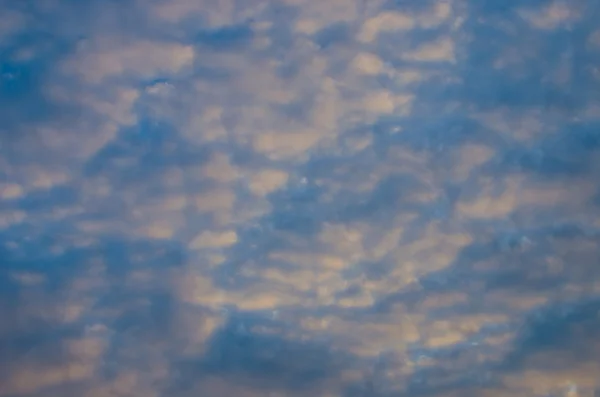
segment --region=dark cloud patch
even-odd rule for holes
[[[248,313],[239,313],[232,316],[226,324],[209,339],[206,354],[197,360],[181,363],[178,369],[184,381],[179,387],[192,387],[193,383],[205,377],[217,377],[225,379],[229,382],[245,384],[252,389],[261,390],[265,392],[277,390],[308,390],[336,376],[343,367],[342,356],[332,351],[329,346],[313,341],[305,341],[295,340],[284,337],[281,326]]]
[[[249,25],[245,24],[238,25],[226,26],[217,29],[200,31],[201,32],[196,33],[195,40],[196,44],[218,51],[230,51],[244,49],[249,43],[254,35],[253,31]]]
[[[546,178],[575,176],[584,172],[586,167],[584,158],[577,156],[573,153],[568,157],[562,156],[554,150],[550,150],[521,148],[516,148],[502,153],[502,158],[499,162],[502,170],[516,173],[529,172],[533,172],[538,175],[548,177]]]
[[[395,138],[399,143],[403,143],[418,151],[425,150],[435,152],[439,152],[461,146],[466,143],[486,143],[493,140],[493,136],[482,130],[478,127],[477,123],[461,114],[444,114],[433,120],[425,114],[429,111],[434,111],[435,106],[432,102],[429,97],[426,101],[431,108],[421,110],[417,110],[417,115],[408,118],[404,124],[404,132]],[[419,117],[422,110],[423,118]]]
[[[333,46],[340,44],[350,44],[351,40],[351,34],[354,33],[350,26],[345,23],[338,23],[329,26],[315,33],[314,40],[316,44],[320,46],[322,50],[326,50]]]
[[[41,125],[47,123],[58,125],[72,119],[75,114],[76,106],[59,103],[49,96],[46,87],[53,75],[57,65],[69,51],[65,48],[43,35],[40,37],[30,38],[39,46],[41,41],[54,48],[47,49],[48,54],[42,56],[36,51],[33,59],[15,59],[20,51],[28,51],[26,43],[19,44],[15,43],[15,48],[6,50],[0,50],[0,59],[4,59],[0,66],[0,116],[2,120],[0,127],[3,145],[7,149],[13,149],[4,151],[13,164],[18,164],[27,160],[32,161],[29,157],[21,157],[28,145],[38,145],[41,137],[35,130]],[[38,153],[37,161],[51,160],[42,153]]]
[[[373,190],[367,194],[364,194],[342,198],[347,203],[341,202],[336,202],[341,207],[336,211],[341,220],[348,222],[356,221],[366,219],[374,220],[379,220],[385,224],[392,221],[394,217],[389,215],[396,211],[400,205],[402,210],[408,212],[422,209],[423,205],[419,202],[418,195],[427,191],[428,186],[417,176],[406,173],[397,173],[387,176],[379,181]]]
[[[507,356],[503,365],[507,371],[519,371],[525,368],[539,370],[566,370],[574,366],[581,365],[587,362],[595,362],[600,353],[600,346],[597,340],[597,335],[600,330],[600,299],[591,297],[581,301],[553,303],[544,308],[532,313],[524,325],[512,352]]]
[[[15,210],[22,210],[27,212],[34,216],[42,216],[50,211],[68,210],[70,208],[77,205],[80,200],[80,192],[71,186],[66,186],[58,186],[45,190],[39,190],[23,197],[15,203]]]
[[[565,184],[576,182],[582,177],[593,177],[597,170],[595,165],[600,157],[598,150],[600,146],[600,135],[597,123],[593,121],[574,123],[565,123],[558,133],[553,133],[536,141],[534,145],[522,145],[514,146],[498,153],[497,158],[484,167],[490,172],[506,174],[524,174],[532,178],[549,181],[556,181],[558,177]]]
[[[479,109],[489,109],[499,106],[508,106],[520,108],[528,108],[540,106],[548,111],[562,112],[566,115],[584,107],[588,100],[596,95],[589,85],[585,85],[586,78],[574,70],[581,71],[583,66],[590,58],[583,53],[584,35],[577,29],[552,29],[545,31],[537,30],[519,16],[518,11],[524,7],[523,2],[512,2],[498,6],[485,5],[473,2],[470,6],[479,17],[467,22],[466,29],[471,38],[468,59],[464,64],[464,83],[461,95],[463,101]],[[553,81],[560,72],[569,73],[569,83],[564,87]],[[537,2],[525,5],[531,9],[535,9],[535,5],[548,7],[548,3]],[[505,67],[493,66],[505,63]]]
[[[152,186],[150,175],[161,174],[170,167],[179,167],[200,166],[208,160],[212,151],[211,147],[191,147],[179,136],[174,128],[166,123],[146,118],[141,120],[135,127],[123,128],[120,132],[120,139],[108,144],[87,161],[84,171],[86,177],[110,176],[115,188],[123,188],[142,185],[155,190],[154,195],[158,192],[158,186]]]
[[[457,284],[448,282],[452,279],[460,279],[459,284],[464,286],[470,284],[483,286],[486,291],[534,292],[560,296],[562,287],[567,282],[574,283],[582,288],[589,288],[594,283],[590,281],[596,273],[595,259],[598,254],[597,237],[587,236],[583,230],[574,225],[557,225],[555,226],[536,230],[526,234],[527,237],[497,235],[490,240],[475,243],[461,252],[452,268],[426,277],[420,283],[437,289],[451,289]]]

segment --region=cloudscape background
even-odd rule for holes
[[[593,0],[103,0],[3,0],[0,13],[0,396],[88,397],[363,396],[469,397],[542,396],[594,397],[600,389],[600,4]]]

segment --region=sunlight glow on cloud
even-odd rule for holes
[[[71,4],[58,0],[25,6],[0,1],[0,109],[0,397],[35,396],[339,396],[593,396],[600,388],[598,381],[600,290],[597,265],[600,243],[599,31],[597,2],[589,0],[497,3],[471,0],[430,0],[421,2],[342,0],[307,1],[163,0]]]

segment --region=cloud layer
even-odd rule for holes
[[[0,264],[0,396],[376,396],[592,396],[599,388],[600,250],[600,70],[600,8],[595,1],[439,1],[285,0],[280,1],[186,0],[103,2],[0,2]]]

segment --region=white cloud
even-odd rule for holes
[[[352,64],[353,68],[360,73],[370,75],[376,75],[382,72],[384,65],[382,60],[377,55],[370,53],[366,53],[364,52],[359,54],[353,59]]]
[[[359,2],[352,0],[345,1],[343,0],[328,0],[309,3],[302,1],[291,0],[286,3],[295,5],[301,14],[294,24],[294,32],[298,33],[311,35],[324,28],[335,23],[346,22],[354,22],[359,16],[360,7]]]
[[[224,183],[229,183],[235,181],[241,174],[237,167],[231,163],[229,156],[223,153],[215,153],[207,164],[202,167],[201,174],[207,178]]]
[[[177,22],[185,18],[189,18],[194,15],[201,14],[207,11],[205,5],[201,2],[197,2],[186,0],[172,0],[170,1],[163,1],[155,3],[150,9],[155,16],[166,21],[173,23]],[[227,25],[230,23],[233,10],[233,2],[227,0],[218,2],[215,10],[213,20],[212,26]]]
[[[140,232],[145,235],[151,238],[162,239],[168,239],[174,236],[175,229],[168,224],[161,224],[159,221],[148,226],[141,229]]]
[[[357,38],[360,42],[369,43],[374,41],[380,33],[385,32],[410,30],[414,28],[416,24],[414,17],[403,13],[390,11],[386,11],[366,20],[362,26]]]
[[[227,189],[216,189],[201,193],[195,196],[194,201],[197,209],[202,212],[215,213],[227,212],[231,211],[235,203],[236,197],[232,191]]]
[[[228,247],[234,244],[238,241],[237,232],[230,230],[228,231],[218,232],[206,231],[201,233],[190,242],[189,249],[215,248],[223,248]]]
[[[320,141],[320,132],[312,129],[299,130],[287,132],[283,131],[273,131],[261,133],[256,136],[253,142],[253,146],[255,150],[268,156],[274,160],[300,156],[313,147]]]
[[[100,116],[106,117],[113,122],[122,125],[132,125],[137,122],[137,118],[133,113],[133,107],[140,95],[137,90],[129,88],[118,88],[112,97],[105,100],[91,96],[81,98],[81,102],[86,105]]]
[[[21,197],[24,193],[23,189],[20,185],[12,183],[8,184],[0,185],[0,198],[4,199],[5,200],[15,199]]]
[[[450,62],[455,62],[454,43],[450,38],[442,38],[432,42],[423,44],[418,48],[403,55],[404,59],[410,60],[428,62],[439,62],[443,61]]]
[[[512,185],[505,190],[502,195],[498,196],[493,195],[491,191],[496,184],[493,180],[488,180],[482,187],[479,197],[473,200],[466,201],[462,201],[457,204],[457,211],[462,215],[474,218],[482,218],[486,219],[506,217],[516,210],[519,203],[517,186]]]
[[[175,74],[183,68],[191,65],[195,56],[195,52],[192,46],[177,43],[142,41],[133,42],[112,37],[106,37],[90,42],[82,42],[78,51],[64,66],[67,73],[75,73],[81,75],[85,81],[94,84],[101,83],[104,79],[125,74],[134,75],[138,78],[149,78],[161,73]],[[114,43],[123,43],[118,46]]]
[[[264,196],[284,186],[288,180],[288,174],[284,171],[273,169],[268,169],[259,171],[250,177],[249,187],[252,192],[258,196]]]
[[[577,6],[568,6],[566,2],[560,1],[551,1],[546,5],[538,10],[530,9],[524,9],[520,10],[521,17],[533,25],[535,28],[547,30],[554,29],[577,18]]]
[[[526,178],[516,177],[508,178],[500,181],[487,178],[480,181],[479,196],[473,199],[459,201],[456,208],[460,216],[479,219],[485,219],[504,218],[520,208],[530,206],[545,207],[560,206],[568,203],[575,208],[579,208],[593,196],[595,189],[586,182],[576,184],[572,187],[577,189],[579,193],[575,198],[556,183],[543,183],[532,185]],[[504,190],[499,194],[494,194],[500,182],[504,185]]]
[[[422,13],[419,17],[419,23],[422,27],[427,28],[432,28],[438,26],[449,19],[452,14],[453,1],[449,0],[440,0],[434,3],[433,7]]]
[[[472,173],[476,172],[479,167],[491,159],[495,153],[491,148],[486,146],[473,144],[468,144],[461,147],[459,151],[457,151],[454,163],[455,165],[450,171],[453,177],[461,181],[465,181]]]
[[[410,106],[413,99],[413,96],[409,94],[402,94],[396,95],[387,90],[379,90],[367,94],[364,98],[363,103],[366,110],[371,113],[390,114],[399,109],[401,114],[407,114],[410,110]]]
[[[600,49],[600,28],[599,30],[595,30],[593,33],[592,32],[588,38],[588,44],[591,48],[596,49]]]

